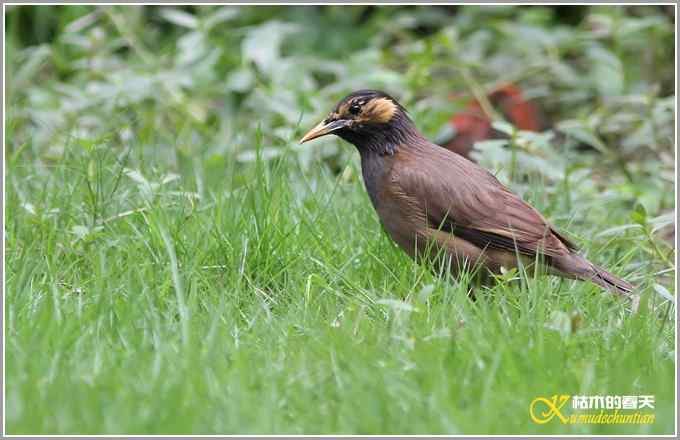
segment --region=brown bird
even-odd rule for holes
[[[540,213],[503,185],[487,170],[457,154],[431,143],[419,132],[403,107],[393,98],[381,91],[361,90],[349,95],[340,101],[325,119],[312,129],[301,139],[301,143],[330,134],[334,134],[355,145],[361,157],[362,174],[367,191],[386,232],[404,251],[417,260],[446,261],[453,275],[464,269],[485,268],[492,273],[500,273],[501,267],[509,268],[518,267],[518,259],[527,265],[541,260],[551,274],[569,278],[590,281],[615,293],[634,298],[632,285],[590,262],[576,252],[576,247],[545,220]],[[434,258],[435,254],[444,255],[446,259]]]

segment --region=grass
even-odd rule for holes
[[[243,184],[227,171],[198,202],[191,195],[194,183],[181,178],[165,184],[141,184],[120,171],[122,153],[101,145],[88,151],[74,145],[68,165],[54,166],[30,197],[58,210],[36,207],[33,215],[21,206],[19,188],[34,170],[10,166],[7,212],[7,424],[9,433],[563,433],[669,433],[673,425],[673,325],[646,309],[634,317],[626,313],[623,304],[589,284],[539,277],[503,282],[472,302],[467,299],[465,283],[449,284],[408,260],[382,232],[352,163],[350,181],[344,182],[323,171],[303,175],[289,156],[270,168],[259,163],[238,171]],[[566,429],[558,424],[539,426],[528,423],[528,404],[534,397],[555,394],[655,394],[657,423],[650,426],[588,426]],[[619,237],[594,254],[595,259],[619,272],[632,243]],[[97,227],[68,228],[72,218],[104,218]],[[578,329],[550,326],[573,314],[583,320]]]
[[[590,259],[639,285],[643,299],[639,314],[629,314],[624,303],[590,284],[519,272],[505,274],[473,302],[468,299],[466,277],[452,283],[413,262],[384,235],[363,186],[354,148],[333,139],[298,146],[295,139],[341,95],[337,88],[306,88],[300,106],[286,106],[290,89],[263,74],[252,86],[252,100],[217,93],[222,83],[208,77],[192,93],[174,94],[172,77],[161,86],[150,80],[147,88],[88,70],[63,78],[48,65],[11,92],[7,104],[5,256],[6,427],[7,434],[380,434],[670,434],[675,430],[675,307],[661,294],[673,295],[673,253],[657,233],[673,203],[662,155],[640,154],[634,158],[615,148],[621,131],[594,132],[588,116],[568,115],[573,136],[612,147],[612,151],[579,150],[575,146],[549,147],[551,140],[516,132],[510,145],[488,144],[479,160],[575,239]],[[563,425],[555,420],[542,426],[529,421],[529,404],[535,397],[556,395],[655,395],[655,423],[647,425]],[[441,111],[427,112],[428,98],[414,97],[422,71],[401,84],[417,124],[431,135]],[[658,123],[660,99],[654,99],[634,127]],[[615,108],[596,100],[580,110],[606,120]],[[143,77],[157,67],[140,67],[132,53],[128,68]],[[43,57],[39,51],[15,49],[13,56]],[[670,141],[665,131],[657,128],[659,150]],[[202,100],[213,92],[226,100],[215,105]],[[355,69],[364,64],[365,54],[346,62]],[[348,88],[351,73],[337,74]],[[130,27],[125,39],[142,36]],[[128,13],[122,8],[97,17]],[[110,75],[126,75],[127,64]],[[64,41],[50,49],[59,55]],[[440,33],[425,42],[440,41]]]

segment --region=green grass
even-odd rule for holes
[[[437,47],[451,32],[445,28],[428,37],[415,37],[408,26],[400,36],[401,52],[372,39],[375,50],[356,52],[363,44],[334,42],[335,51],[348,53],[347,70],[325,71],[328,78],[295,75],[295,69],[316,72],[328,61],[303,32],[277,61],[294,70],[288,75],[270,75],[236,59],[241,37],[281,12],[243,10],[226,26],[206,33],[224,53],[215,64],[183,68],[150,48],[143,63],[134,50],[122,53],[114,46],[84,56],[59,34],[41,50],[21,46],[15,30],[9,59],[13,75],[23,67],[21,84],[9,77],[6,156],[5,291],[6,430],[8,434],[429,434],[672,434],[675,420],[675,308],[663,295],[673,295],[674,253],[658,233],[673,208],[672,136],[670,96],[656,96],[653,82],[624,89],[631,107],[552,73],[532,77],[539,87],[550,87],[557,122],[568,121],[565,131],[601,151],[519,132],[508,145],[486,144],[479,160],[576,240],[587,257],[638,285],[643,299],[639,314],[631,315],[622,301],[590,284],[519,272],[508,273],[469,301],[467,277],[452,283],[411,261],[383,232],[363,186],[354,147],[329,139],[298,146],[296,139],[360,79],[377,86],[396,88],[419,126],[431,137],[452,110],[449,101],[431,98],[440,90],[469,86],[458,76],[429,78],[437,57],[418,45]],[[558,395],[655,395],[655,423],[650,425],[536,425],[529,419],[529,404],[535,397]],[[549,13],[497,9],[497,16],[471,8],[457,15],[460,44],[502,44],[483,48],[486,57],[526,50],[509,40],[480,38],[475,23],[531,23],[547,33],[558,32],[542,21]],[[161,32],[143,32],[135,26],[140,8],[118,8],[92,18],[106,35],[118,36],[117,14],[133,23],[122,40],[151,48],[171,46],[184,31],[176,26]],[[308,25],[311,16],[337,25],[350,36],[354,15],[334,9],[324,12],[287,8],[283,20]],[[586,29],[550,51],[556,64],[582,54]],[[256,74],[244,91],[225,90],[225,80],[235,69]],[[385,19],[398,14],[383,10],[362,26],[362,32],[379,36]],[[405,51],[416,51],[418,71],[399,72],[393,65]],[[612,44],[623,58],[638,42],[626,34]],[[578,89],[590,94],[585,99],[566,95]],[[665,27],[645,27],[658,38]],[[629,81],[647,73],[625,71]],[[203,18],[218,9],[197,10]],[[645,133],[654,134],[655,143],[646,142]],[[75,19],[62,10],[61,21]],[[162,46],[152,39],[165,34]],[[22,29],[10,19],[9,29]],[[483,69],[471,59],[470,69]]]
[[[43,202],[32,215],[21,205],[21,188],[35,170],[10,165],[7,217],[7,428],[12,433],[669,433],[673,426],[673,322],[644,309],[636,317],[626,314],[624,304],[591,285],[541,276],[501,283],[472,302],[465,297],[466,283],[450,284],[411,262],[382,232],[355,171],[346,183],[322,171],[302,175],[288,156],[272,167],[257,165],[225,171],[202,199],[188,198],[194,184],[184,177],[153,189],[148,199],[138,183],[121,173],[117,150],[105,145],[89,151],[72,144],[68,163],[49,167],[49,177],[33,178],[31,199]],[[657,422],[650,426],[588,426],[566,429],[556,423],[537,427],[528,421],[528,404],[534,397],[556,394],[655,394]],[[589,254],[617,272],[625,272],[617,258],[630,261],[631,240],[618,238]],[[548,328],[566,314],[577,313],[583,321],[579,329]],[[96,230],[75,231],[72,219],[100,218]],[[100,160],[83,170],[92,155]],[[657,301],[647,288],[645,299]],[[637,283],[654,278],[645,273]]]

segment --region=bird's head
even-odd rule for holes
[[[326,118],[304,135],[299,143],[303,143],[330,134],[335,134],[356,146],[361,150],[367,149],[391,154],[398,144],[406,140],[406,135],[415,129],[404,108],[393,98],[384,92],[373,90],[361,90],[352,93],[341,100],[329,114]]]

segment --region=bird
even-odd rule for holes
[[[466,270],[470,271],[482,269],[488,275],[537,262],[547,268],[546,273],[566,278],[592,282],[612,293],[631,299],[636,310],[639,297],[631,284],[591,262],[579,254],[576,246],[553,226],[534,208],[504,185],[488,170],[456,153],[428,141],[419,131],[405,108],[395,99],[382,90],[357,90],[340,100],[324,119],[302,137],[300,144],[332,134],[354,145],[360,156],[363,181],[371,202],[385,231],[400,248],[418,262],[429,261],[445,266],[451,276],[456,277]]]
[[[492,139],[498,139],[506,137],[503,133],[493,129],[491,119],[485,112],[479,101],[474,100],[467,105],[463,111],[455,114],[449,119],[448,124],[452,130],[451,136],[439,141],[440,145],[469,159],[473,160],[470,156],[476,142]],[[506,120],[521,130],[539,132],[545,128],[545,118],[540,108],[533,102],[525,98],[523,92],[519,86],[512,84],[503,84],[490,91],[487,95],[487,99],[492,106],[500,112]]]

